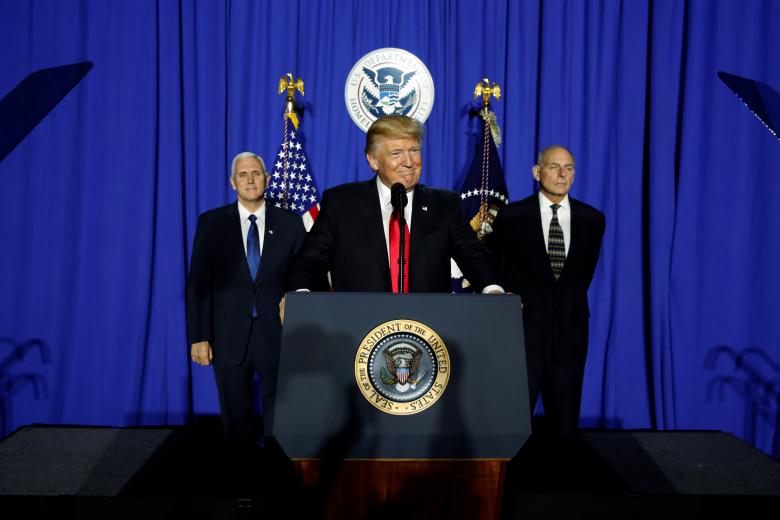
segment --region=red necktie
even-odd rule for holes
[[[398,211],[393,211],[389,224],[389,249],[390,267],[392,292],[398,293],[398,282],[399,266],[398,262],[400,247],[400,236],[398,223],[399,215]],[[404,293],[408,293],[409,279],[409,262],[410,240],[410,235],[408,226],[405,223],[404,228],[405,239],[404,256]]]

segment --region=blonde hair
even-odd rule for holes
[[[370,127],[366,135],[365,154],[373,153],[381,143],[387,139],[392,139],[411,138],[421,142],[424,135],[424,129],[421,123],[414,119],[407,116],[394,114],[377,119]]]

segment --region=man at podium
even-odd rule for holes
[[[333,291],[401,292],[451,292],[450,258],[454,258],[474,287],[483,292],[504,292],[499,286],[492,255],[481,243],[466,223],[459,209],[460,197],[457,193],[446,190],[430,188],[421,184],[423,126],[414,119],[398,114],[377,119],[367,131],[365,152],[368,163],[376,175],[370,180],[345,184],[328,189],[323,194],[320,214],[292,263],[287,285],[290,290],[313,289],[318,278],[329,272]],[[398,275],[400,258],[404,260],[403,286]],[[404,243],[402,256],[400,242]]]

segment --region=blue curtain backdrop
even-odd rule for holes
[[[472,158],[477,133],[467,116],[475,83],[485,76],[501,84],[505,97],[494,104],[505,142],[499,149],[512,201],[534,191],[530,169],[537,147],[555,142],[570,146],[578,162],[572,195],[604,210],[608,222],[601,259],[591,291],[591,333],[581,426],[634,429],[718,429],[732,432],[779,458],[780,322],[778,223],[780,144],[716,77],[718,69],[758,79],[780,90],[780,1],[743,0],[357,1],[1,0],[0,5],[0,96],[34,70],[86,60],[94,62],[94,69],[0,165],[0,395],[3,435],[31,422],[122,426],[184,423],[194,414],[218,413],[212,371],[191,365],[185,335],[184,289],[197,214],[234,199],[228,183],[229,160],[247,148],[271,159],[281,142],[283,98],[276,94],[277,79],[288,71],[305,80],[303,134],[318,189],[371,176],[362,154],[364,134],[350,120],[344,104],[344,84],[352,65],[367,52],[384,46],[405,48],[426,63],[435,81],[436,95],[425,144],[424,181],[430,185],[458,190]]]

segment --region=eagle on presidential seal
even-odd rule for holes
[[[425,370],[419,370],[420,361],[423,353],[418,347],[407,343],[398,343],[386,349],[383,353],[385,358],[386,366],[381,368],[380,373],[380,378],[384,384],[390,386],[394,385],[396,390],[402,393],[412,389],[416,389],[416,385],[425,377]]]
[[[416,90],[410,81],[417,71],[406,72],[394,67],[382,67],[375,71],[363,66],[363,74],[369,81],[365,82],[365,86],[362,90],[360,98],[364,108],[376,118],[392,114],[406,115],[414,106],[417,96]]]

